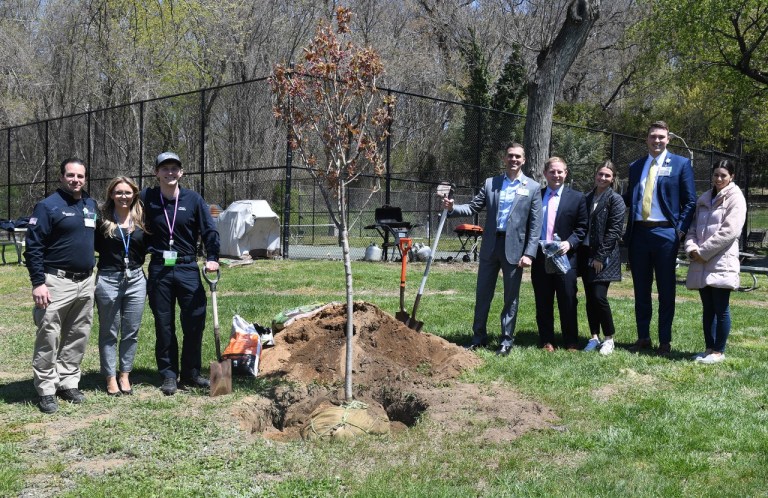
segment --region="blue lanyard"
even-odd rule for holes
[[[131,238],[131,233],[124,234],[121,227],[119,223],[116,223],[122,240],[125,251],[125,258],[127,264],[129,255],[129,250]],[[116,213],[112,214],[117,222],[117,217]]]

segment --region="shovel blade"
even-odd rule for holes
[[[226,359],[219,362],[210,362],[210,397],[228,394],[232,392],[232,374],[231,359]]]
[[[409,318],[406,324],[408,327],[418,332],[420,332],[424,324],[424,322]]]
[[[397,312],[395,316],[396,320],[397,320],[407,325],[410,320],[410,316],[409,313],[403,310]]]

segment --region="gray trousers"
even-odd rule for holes
[[[487,329],[487,319],[495,292],[499,271],[501,270],[503,280],[504,302],[500,315],[501,333],[500,346],[512,346],[516,325],[520,291],[523,269],[514,264],[507,262],[504,239],[499,237],[496,241],[494,249],[489,258],[480,258],[478,271],[473,329],[473,343],[486,344],[488,340]]]
[[[52,275],[46,275],[46,282],[52,301],[46,309],[34,308],[33,316],[37,330],[32,363],[34,386],[39,395],[54,395],[58,389],[66,389],[77,388],[81,375],[80,365],[86,349],[93,319],[93,295],[95,278],[91,276],[79,283]]]
[[[126,276],[124,271],[111,272],[99,271],[96,280],[95,296],[99,317],[99,345],[101,372],[105,377],[116,376],[117,364],[118,336],[120,337],[119,354],[120,372],[128,372],[132,370],[138,342],[138,336],[145,304],[146,290],[146,278],[141,268],[130,271],[130,276]]]

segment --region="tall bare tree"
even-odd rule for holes
[[[526,162],[535,178],[541,178],[542,174],[540,166],[544,164],[549,153],[552,130],[552,119],[554,112],[554,105],[563,80],[572,64],[583,47],[592,28],[600,14],[600,0],[572,0],[568,7],[566,19],[551,44],[545,47],[539,52],[536,63],[536,70],[532,79],[528,84],[528,103],[526,119],[524,144],[526,152]]]

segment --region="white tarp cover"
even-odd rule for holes
[[[254,257],[272,257],[280,254],[280,226],[279,217],[272,210],[267,201],[263,200],[241,200],[234,202],[221,212],[217,220],[217,228],[219,232],[221,245],[220,252],[221,256],[240,257],[245,253],[249,253]]]

